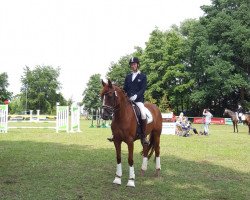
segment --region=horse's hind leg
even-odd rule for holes
[[[121,161],[121,141],[114,141],[114,143],[116,151],[116,157],[117,161],[116,174],[115,178],[113,182],[114,184],[121,185],[122,168]]]
[[[129,172],[129,179],[127,185],[129,187],[135,187],[135,175],[134,168],[133,164],[134,164],[133,158],[133,154],[134,148],[133,138],[130,138],[132,139],[127,142],[128,148],[128,152],[129,152],[128,156]]]
[[[147,171],[148,159],[148,153],[150,149],[150,145],[151,145],[153,144],[148,145],[144,144],[143,146],[143,150],[142,155],[143,153],[143,159],[141,169],[141,175],[144,176],[146,169]]]
[[[155,149],[156,165],[156,176],[159,177],[160,175],[161,166],[160,161],[160,134],[156,134],[155,139]]]
[[[148,146],[144,145],[143,150],[143,159],[141,169],[141,175],[144,176],[146,169],[147,171],[148,160],[148,156],[147,158],[148,152]]]

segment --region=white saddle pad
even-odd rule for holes
[[[246,117],[243,113],[241,117],[242,121],[245,121],[246,119]]]
[[[145,110],[147,118],[147,124],[151,123],[153,121],[153,117],[150,111],[145,107]]]

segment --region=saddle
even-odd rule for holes
[[[139,139],[141,138],[142,132],[142,128],[141,123],[142,125],[141,113],[140,108],[134,103],[136,102],[131,102],[132,104],[132,108],[133,108],[137,123],[136,138]],[[151,112],[145,107],[146,110],[147,124],[151,123],[153,120],[153,118]]]

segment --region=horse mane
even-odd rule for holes
[[[231,110],[226,108],[225,111],[229,112],[228,113],[228,114],[235,115],[236,115],[234,111]]]
[[[124,89],[116,84],[112,84],[116,90],[117,87],[120,91],[121,89],[121,91],[124,95],[127,100],[128,100],[129,96],[128,98],[127,94]]]

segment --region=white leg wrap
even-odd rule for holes
[[[134,167],[132,166],[133,167],[129,167],[129,179],[127,185],[129,187],[135,187],[135,183],[134,179],[135,179]]]
[[[161,157],[156,157],[156,169],[161,169],[160,158]]]
[[[116,176],[113,182],[115,184],[121,185],[121,181],[122,171],[122,167],[121,163],[119,164],[117,164],[116,175]]]
[[[122,167],[121,163],[119,164],[117,164],[116,175],[120,177],[122,176]]]
[[[143,161],[142,164],[141,169],[145,171],[147,170],[148,158],[147,157],[143,157]]]
[[[134,167],[132,166],[133,167],[129,167],[129,179],[135,179]]]
[[[119,177],[115,177],[114,181],[113,182],[114,184],[121,185],[121,178]]]

